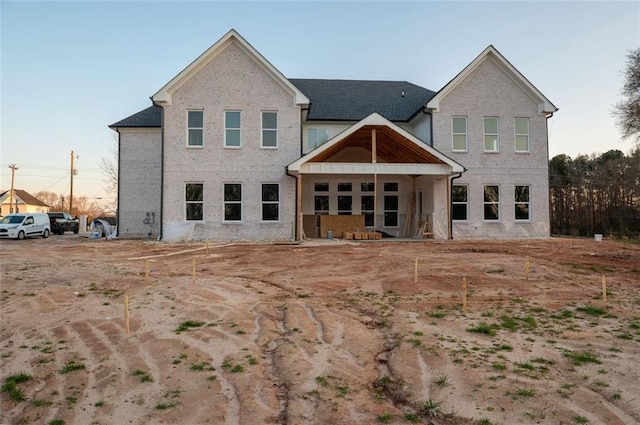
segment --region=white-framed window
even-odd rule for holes
[[[375,198],[374,194],[375,190],[375,186],[374,182],[362,182],[360,190],[361,192],[361,213],[364,217],[365,222],[365,226],[370,227],[374,226],[374,209]]]
[[[452,147],[453,151],[463,152],[468,150],[467,129],[467,117],[452,117]]]
[[[187,146],[192,147],[203,147],[204,120],[204,115],[202,110],[187,110]]]
[[[320,227],[320,215],[328,215],[330,211],[329,186],[329,182],[315,182],[314,185],[314,208],[316,220],[316,228],[319,229]]]
[[[515,220],[520,221],[527,221],[531,219],[530,210],[530,185],[516,185],[514,188],[515,210]]]
[[[499,141],[498,136],[498,117],[484,117],[483,121],[484,123],[484,152],[498,152]]]
[[[337,186],[338,194],[337,201],[338,211],[338,215],[352,215],[352,183],[348,182],[349,183],[338,183]]]
[[[262,205],[262,221],[279,221],[279,184],[275,183],[262,183],[262,193],[261,197]]]
[[[309,151],[314,149],[323,144],[328,140],[328,129],[309,128],[307,131],[307,147]]]
[[[468,220],[468,185],[453,185],[452,190],[452,219],[458,221],[464,221]]]
[[[242,221],[242,183],[224,183],[224,221]]]
[[[497,221],[501,218],[499,216],[500,206],[499,200],[500,198],[500,191],[498,185],[485,185],[483,192],[484,216],[484,220],[491,221]]]
[[[515,152],[530,152],[529,135],[529,118],[514,118],[515,140]]]
[[[203,190],[204,186],[203,183],[185,183],[185,219],[188,221],[203,221]]]
[[[278,133],[277,130],[278,127],[277,122],[277,112],[269,111],[262,111],[262,148],[277,148],[278,143],[277,138]]]
[[[225,126],[224,145],[225,147],[238,148],[241,146],[241,111],[236,110],[232,111],[225,111]]]
[[[399,199],[397,194],[399,186],[397,182],[387,182],[383,184],[383,189],[385,193],[383,198],[384,202],[384,227],[399,227],[398,213]],[[392,194],[395,192],[396,194]]]

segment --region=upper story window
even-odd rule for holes
[[[529,137],[529,118],[515,118],[514,122],[515,132],[515,152],[530,152]]]
[[[187,113],[187,146],[194,147],[203,147],[203,110],[188,110]]]
[[[185,218],[189,221],[203,221],[203,183],[185,183]]]
[[[467,137],[467,117],[452,117],[452,147],[453,151],[463,152],[468,150]]]
[[[266,112],[262,111],[262,148],[277,148],[277,112]]]
[[[484,148],[485,152],[498,152],[498,117],[484,117]]]
[[[452,220],[459,220],[463,221],[468,220],[468,185],[453,185],[452,190]]]
[[[484,220],[493,221],[499,220],[499,212],[500,208],[499,199],[499,186],[495,185],[484,185]]]
[[[225,126],[224,147],[230,147],[239,148],[241,145],[241,111],[225,111]]]
[[[328,139],[328,129],[323,129],[309,128],[307,133],[308,137],[307,143],[307,147],[309,151],[314,149],[326,142]]]

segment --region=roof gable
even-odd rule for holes
[[[428,157],[437,162],[450,166],[453,173],[465,172],[464,167],[455,161],[434,148],[428,145],[413,135],[377,113],[372,114],[345,130],[311,152],[305,155],[292,163],[287,167],[289,171],[299,171],[302,165],[309,162],[313,162],[322,161],[332,154],[333,151],[346,139],[355,134],[360,130],[369,126],[385,126],[406,140],[413,148],[425,151]]]
[[[289,79],[292,83],[302,91],[311,101],[307,117],[308,120],[338,121],[360,121],[375,112],[391,121],[404,122],[411,120],[435,94],[435,92],[405,81],[338,80],[324,79]]]
[[[427,102],[426,107],[438,111],[440,101],[450,93],[468,76],[475,71],[478,66],[486,60],[491,60],[537,103],[539,112],[547,114],[552,114],[559,109],[550,101],[513,66],[493,45],[490,45],[458,74],[450,81]]]
[[[286,89],[294,95],[296,104],[301,105],[305,105],[309,103],[309,99],[280,72],[270,63],[252,46],[234,30],[232,29],[213,45],[152,96],[152,100],[154,104],[161,105],[171,104],[172,100],[172,95],[175,91],[232,43],[234,43],[238,46],[250,57]]]
[[[14,197],[14,202],[19,201],[26,205],[41,206],[48,207],[48,205],[29,193],[23,190],[17,189],[13,189]],[[0,203],[3,203],[10,198],[10,189],[0,193]]]

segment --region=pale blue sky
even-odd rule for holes
[[[437,92],[491,43],[560,109],[549,123],[549,156],[565,153],[573,157],[580,153],[603,152],[613,148],[628,151],[632,143],[622,141],[610,112],[619,99],[627,50],[640,47],[640,1],[615,2],[478,2],[230,2],[62,2],[0,1],[1,48],[1,134],[0,189],[10,188],[10,163],[17,163],[16,187],[34,193],[44,189],[67,195],[69,191],[70,150],[81,156],[76,162],[79,173],[74,180],[74,195],[104,197],[105,179],[98,165],[102,157],[110,158],[115,135],[107,126],[150,105],[149,97],[229,30],[233,27],[287,77],[406,80]]]

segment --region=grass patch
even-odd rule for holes
[[[433,318],[437,318],[440,319],[446,317],[446,313],[444,310],[440,309],[436,309],[428,313],[429,317]]]
[[[11,375],[4,380],[2,385],[0,388],[0,392],[6,394],[9,399],[16,402],[27,400],[23,389],[17,386],[19,384],[25,382],[31,379],[31,375],[22,372],[14,375]]]
[[[482,322],[477,325],[473,327],[467,329],[468,332],[485,334],[490,336],[494,336],[496,334],[496,330],[498,327],[496,324],[490,325],[484,322]]]
[[[576,311],[584,313],[590,316],[598,317],[601,316],[605,315],[607,313],[607,309],[605,308],[593,306],[585,306],[583,307],[578,307],[577,306]]]
[[[379,379],[373,382],[373,389],[378,396],[390,400],[395,404],[402,404],[407,402],[410,394],[407,389],[405,383],[401,380],[395,381],[386,374]]]
[[[140,382],[153,382],[153,380],[151,376],[146,372],[141,370],[137,370],[133,372],[133,376],[135,376],[139,378]]]
[[[47,407],[52,405],[53,403],[52,401],[41,399],[33,399],[31,402],[34,407]]]
[[[178,402],[174,401],[163,401],[165,402],[161,402],[155,405],[155,409],[158,410],[164,410],[172,408],[176,406],[177,406]]]
[[[449,385],[450,385],[450,380],[448,376],[443,374],[444,375],[441,375],[433,382],[437,385],[441,387],[445,387]]]
[[[601,362],[596,356],[591,353],[587,352],[576,352],[566,350],[568,351],[564,351],[563,355],[568,358],[571,359],[573,364],[577,366],[583,365],[587,363],[601,364]]]
[[[65,364],[59,371],[60,374],[67,374],[71,372],[85,369],[87,367],[82,363],[77,363],[73,360],[71,360],[66,363]]]
[[[376,417],[376,421],[379,423],[391,423],[393,420],[394,419],[392,414],[389,412],[384,412]]]
[[[196,328],[204,326],[206,324],[203,322],[194,321],[190,320],[189,320],[182,322],[175,331],[176,333],[180,333],[188,330],[191,328]]]

